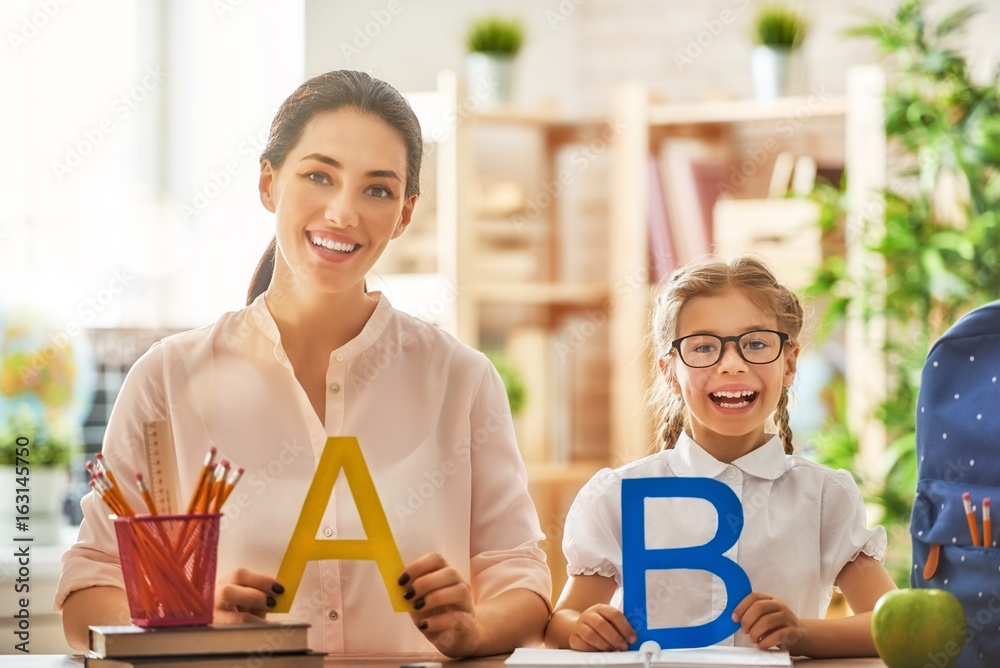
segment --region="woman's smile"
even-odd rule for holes
[[[311,231],[306,231],[307,239],[317,256],[324,260],[338,262],[349,258],[363,246],[341,235]]]

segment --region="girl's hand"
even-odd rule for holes
[[[571,629],[568,641],[570,649],[580,651],[626,651],[630,643],[634,643],[637,638],[634,630],[621,611],[607,604],[595,604],[583,611]]]
[[[470,586],[452,566],[438,553],[432,551],[408,565],[399,579],[399,583],[404,589],[404,598],[413,602],[414,612],[410,613],[415,625],[440,652],[450,657],[459,657],[473,655],[479,641],[479,632]]]
[[[213,624],[231,624],[264,621],[268,609],[276,605],[274,594],[282,594],[285,589],[270,576],[244,568],[240,568],[217,580],[215,590],[214,613]]]
[[[800,654],[796,650],[804,644],[805,628],[803,623],[782,600],[766,594],[753,592],[744,599],[734,610],[733,619],[739,622],[742,630],[759,649],[768,649],[776,646],[788,650],[792,655]]]

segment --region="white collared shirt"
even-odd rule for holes
[[[130,480],[136,470],[146,473],[142,442],[142,421],[168,417],[172,426],[180,499],[187,505],[209,446],[247,471],[223,508],[217,575],[222,576],[240,566],[276,576],[328,435],[357,437],[404,564],[430,551],[439,551],[470,585],[477,603],[518,587],[536,592],[548,603],[552,579],[537,541],[544,538],[530,497],[502,381],[486,357],[430,325],[391,308],[384,295],[380,301],[361,334],[331,354],[326,374],[325,421],[318,418],[282,348],[278,330],[262,296],[246,309],[224,315],[214,325],[164,339],[138,360],[128,375],[113,410],[104,441],[104,454],[119,480]],[[394,612],[374,561],[325,560],[308,563],[289,616],[268,615],[270,621],[289,619],[311,622],[310,648],[324,653],[435,651],[407,614]],[[82,499],[84,518],[77,543],[66,553],[54,605],[59,610],[70,591],[97,585],[123,587],[114,531],[103,503],[91,493]],[[365,534],[344,473],[340,473],[316,539],[365,539]],[[133,483],[123,489],[136,510],[144,506]]]
[[[884,527],[868,529],[862,496],[850,472],[825,467],[799,456],[784,454],[780,438],[774,435],[762,446],[729,464],[718,461],[683,432],[673,449],[662,451],[614,470],[604,469],[596,474],[579,493],[567,517],[563,545],[570,575],[600,575],[616,579],[619,587],[611,604],[622,607],[621,481],[625,478],[679,477],[707,477],[726,483],[742,502],[745,523],[737,543],[724,554],[745,569],[753,590],[778,597],[802,618],[823,618],[831,598],[833,585],[842,568],[862,552],[882,561],[886,543]],[[726,589],[720,578],[704,570],[659,570],[647,572],[647,622],[649,628],[696,626],[713,620],[726,606]],[[647,549],[690,547],[705,544],[715,535],[718,519],[714,506],[702,499],[652,498],[645,500],[645,533]],[[745,634],[737,633],[718,644],[750,646]]]

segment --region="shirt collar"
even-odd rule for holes
[[[387,327],[393,312],[388,298],[382,292],[374,291],[368,294],[379,297],[375,310],[359,335],[332,353],[330,358],[339,361],[346,361],[358,355],[373,345],[379,338]],[[274,352],[277,359],[282,362],[286,362],[287,358],[281,345],[279,330],[266,304],[263,292],[248,307],[251,319],[266,338],[274,344]]]
[[[781,476],[787,466],[782,442],[778,435],[773,435],[762,446],[732,462],[732,465],[749,475],[765,479],[773,480]],[[696,443],[686,432],[682,432],[678,439],[674,448],[678,458],[675,464],[678,474],[702,477],[716,477],[724,471],[728,465],[718,460]]]

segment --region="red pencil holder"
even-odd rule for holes
[[[210,624],[213,619],[215,581],[218,545],[220,513],[115,517],[114,522],[126,590],[133,624],[141,627]]]

